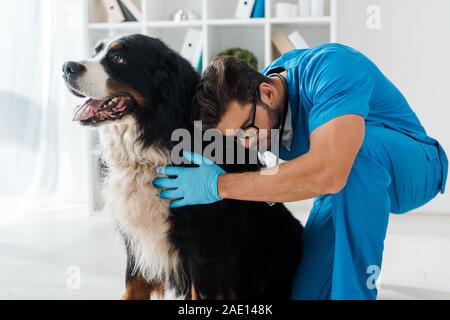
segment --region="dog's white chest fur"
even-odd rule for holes
[[[169,210],[168,203],[158,198],[158,190],[151,184],[156,174],[155,170],[157,166],[168,164],[169,155],[167,151],[151,148],[144,148],[137,140],[138,134],[135,121],[128,121],[124,124],[103,126],[100,130],[100,138],[103,154],[103,158],[108,167],[109,173],[105,181],[103,190],[106,203],[106,210],[112,213],[116,221],[119,230],[127,235],[136,260],[137,266],[142,275],[148,279],[160,279],[164,281],[168,275],[177,269],[177,252],[168,239],[169,224],[168,220]]]

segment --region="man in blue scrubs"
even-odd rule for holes
[[[204,126],[217,129],[226,134],[242,129],[240,137],[246,145],[261,129],[283,128],[279,157],[285,161],[275,175],[263,175],[257,172],[227,174],[216,165],[206,161],[199,155],[186,152],[185,157],[199,166],[194,168],[167,167],[158,169],[162,176],[152,182],[161,189],[161,198],[172,199],[171,207],[211,203],[226,198],[244,200],[282,202],[295,201],[315,197],[315,201],[305,228],[303,258],[294,283],[293,299],[375,299],[378,293],[374,282],[381,268],[384,241],[390,213],[404,213],[423,205],[445,190],[448,162],[444,151],[436,140],[428,136],[417,117],[402,94],[367,57],[353,49],[339,44],[326,44],[311,49],[290,51],[275,61],[260,74],[238,59],[227,57],[216,59],[205,72],[194,102]]]

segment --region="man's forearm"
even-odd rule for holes
[[[164,199],[172,199],[171,207],[200,204],[210,204],[225,198],[250,201],[285,202],[301,200],[325,194],[333,194],[339,192],[346,184],[354,162],[364,139],[365,127],[364,117],[352,114],[335,118],[313,131],[310,137],[310,145],[309,152],[295,159],[280,165],[277,171],[270,174],[258,172],[253,172],[238,174],[227,174],[218,166],[200,155],[190,152],[184,152],[183,156],[192,163],[196,164],[199,168],[187,168],[170,166],[158,168],[158,175],[166,176],[157,178],[152,182],[156,187],[161,188],[160,197]]]
[[[218,182],[218,187],[219,195],[223,198],[242,200],[256,201],[287,202],[308,199],[323,194],[330,193],[332,185],[327,177],[327,170],[319,159],[315,159],[314,155],[310,154],[306,154],[296,159],[280,165],[276,174],[266,175],[259,172],[251,172],[232,174],[224,174],[219,177]]]
[[[333,194],[338,192],[345,186],[355,159],[364,139],[365,127],[364,117],[352,114],[338,117],[316,129],[310,136],[310,148],[309,152],[295,159],[280,165],[278,172],[273,175],[263,175],[257,172],[238,174],[226,174],[219,176],[218,183],[219,197],[240,200],[282,202],[302,200],[325,194]]]

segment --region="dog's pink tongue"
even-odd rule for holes
[[[92,118],[97,115],[99,110],[100,110],[104,103],[104,101],[102,100],[95,100],[90,99],[86,103],[75,108],[73,116],[73,121],[83,121],[88,120]]]

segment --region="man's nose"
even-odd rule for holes
[[[86,71],[86,67],[79,63],[70,61],[63,64],[63,71],[66,76],[69,77],[75,77]]]

